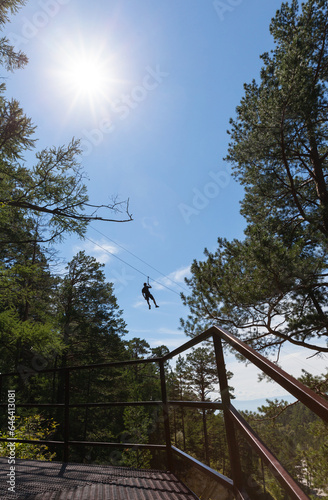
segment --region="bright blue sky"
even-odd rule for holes
[[[184,333],[178,330],[180,317],[188,315],[178,295],[181,289],[171,282],[165,282],[173,292],[151,282],[160,308],[149,311],[141,295],[144,274],[159,282],[163,276],[123,250],[122,246],[159,271],[182,285],[192,260],[202,258],[204,248],[215,250],[217,237],[242,238],[244,222],[238,211],[243,189],[229,177],[229,166],[222,160],[227,153],[229,120],[243,95],[243,83],[258,79],[261,62],[259,55],[272,48],[269,22],[281,4],[281,0],[201,0],[96,0],[30,0],[12,20],[5,33],[14,44],[29,56],[28,67],[9,76],[7,83],[8,95],[19,100],[24,110],[37,126],[38,148],[68,143],[73,136],[82,140],[84,151],[82,162],[89,178],[88,187],[91,202],[104,203],[114,194],[123,199],[129,198],[134,221],[126,224],[93,223],[86,236],[94,242],[70,238],[58,249],[67,262],[80,248],[104,263],[107,279],[115,283],[116,294],[129,330],[128,339],[136,336],[146,339],[152,347],[163,344],[172,349],[187,340]],[[298,376],[304,359],[289,349],[286,364]],[[247,390],[248,382],[239,394],[244,400],[260,396]],[[87,65],[78,75],[79,85],[72,79],[83,62]],[[82,82],[94,91],[87,93],[82,87]],[[106,248],[128,264],[106,253]],[[318,361],[312,361],[313,373],[322,373],[315,370]]]

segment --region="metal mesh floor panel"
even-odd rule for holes
[[[172,474],[161,471],[145,470],[139,470],[109,466],[85,465],[71,463],[65,464],[57,462],[46,462],[27,460],[16,460],[15,468],[15,494],[8,490],[9,468],[7,458],[0,458],[0,498],[4,500],[81,500],[195,500],[195,496]]]

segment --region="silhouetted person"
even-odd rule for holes
[[[150,306],[149,299],[150,299],[154,302],[155,306],[155,307],[159,307],[156,303],[156,302],[153,296],[150,292],[149,289],[152,288],[151,286],[146,283],[144,283],[144,287],[142,288],[142,292],[143,296],[147,302],[150,310],[151,308],[151,304]]]

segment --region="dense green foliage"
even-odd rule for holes
[[[37,414],[22,419],[16,418],[15,426],[16,428],[15,433],[16,439],[21,439],[42,440],[51,439],[58,424],[55,423],[52,419],[46,420]],[[19,459],[30,459],[50,461],[54,459],[56,454],[49,451],[49,447],[45,444],[36,446],[34,444],[26,443],[16,443],[15,448],[15,457]],[[8,452],[8,447],[7,449],[8,442],[4,441],[0,443],[0,456],[7,456]],[[9,436],[5,433],[0,433],[1,437],[5,438]]]
[[[247,222],[244,239],[229,241],[219,237],[217,252],[205,251],[206,261],[192,264],[192,277],[188,282],[192,294],[184,297],[184,302],[190,309],[191,315],[182,323],[187,334],[193,335],[215,320],[261,350],[277,350],[285,341],[314,350],[328,352],[327,342],[328,322],[327,309],[328,229],[328,134],[327,121],[328,3],[322,0],[309,0],[301,6],[294,0],[283,4],[269,26],[275,43],[274,51],[261,55],[264,66],[261,71],[259,84],[255,81],[245,85],[245,94],[236,110],[236,118],[231,120],[230,141],[227,159],[232,165],[235,178],[244,186],[245,192],[241,211]]]

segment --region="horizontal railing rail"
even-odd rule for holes
[[[67,370],[72,371],[78,370],[79,371],[89,369],[96,369],[112,367],[113,368],[122,366],[126,366],[140,364],[145,364],[157,362],[160,362],[164,359],[160,357],[154,357],[152,358],[136,359],[120,361],[102,363],[98,364],[78,365],[69,366],[52,368],[42,369],[33,370],[33,369],[29,372],[29,376],[48,373],[63,372]],[[5,377],[14,376],[21,377],[22,375],[20,371],[14,371],[0,374],[1,377]]]
[[[165,450],[167,454],[167,461],[169,470],[173,468],[172,453],[176,456],[188,461],[206,474],[234,492],[237,499],[244,500],[248,499],[244,487],[235,433],[236,428],[241,432],[254,450],[264,461],[284,489],[293,499],[304,500],[308,498],[299,486],[265,445],[237,410],[231,405],[227,381],[222,345],[222,340],[229,345],[280,385],[322,419],[328,423],[328,402],[246,344],[219,326],[214,326],[162,357],[158,357],[69,367],[43,369],[34,372],[32,376],[50,373],[63,373],[65,377],[65,403],[25,403],[17,402],[16,407],[29,408],[35,407],[44,408],[56,407],[64,409],[64,420],[65,426],[64,439],[59,441],[0,438],[0,441],[60,445],[64,446],[64,459],[68,460],[68,449],[72,446],[99,446],[118,447],[136,449]],[[69,439],[69,409],[74,408],[104,408],[124,406],[147,406],[156,405],[162,407],[164,420],[165,440],[166,444],[149,444],[106,442],[74,441]],[[77,370],[93,370],[129,366],[149,363],[158,363],[162,395],[162,399],[157,401],[131,401],[71,403],[69,399],[69,385],[70,373]],[[222,410],[224,415],[232,472],[232,479],[228,478],[171,444],[171,438],[168,412],[170,407],[185,407],[201,409]],[[171,400],[167,399],[164,367],[165,363],[176,356],[185,352],[203,342],[209,340],[213,341],[216,356],[221,397],[222,401],[183,401]],[[0,375],[0,381],[5,377],[21,376],[20,372],[11,372]],[[6,407],[7,403],[1,403],[0,407]]]
[[[163,405],[162,401],[134,401],[132,402],[117,402],[95,403],[70,403],[66,405],[63,403],[19,403],[15,404],[16,407],[27,408],[31,408],[35,407],[40,408],[54,407],[63,408],[67,406],[70,408],[82,408],[93,407],[93,408],[97,407],[102,408],[102,407],[121,406],[146,406]],[[1,407],[7,407],[7,404],[3,403],[0,406]]]
[[[71,446],[77,446],[81,445],[84,446],[118,448],[145,449],[153,450],[155,449],[162,450],[166,450],[166,445],[162,444],[153,444],[149,443],[145,444],[135,443],[110,442],[104,441],[105,442],[97,441],[68,441],[67,443],[63,440],[44,440],[13,438],[1,438],[0,441],[4,442],[19,443],[29,444],[48,445],[63,445],[67,444]]]
[[[176,455],[181,457],[189,462],[204,473],[205,472],[208,476],[217,481],[222,485],[230,490],[234,488],[234,484],[232,480],[226,476],[218,472],[186,453],[174,446],[172,446],[172,449]]]
[[[187,407],[191,407],[201,409],[222,409],[223,407],[222,403],[221,402],[199,401],[172,401],[170,400],[167,402],[169,406]]]

